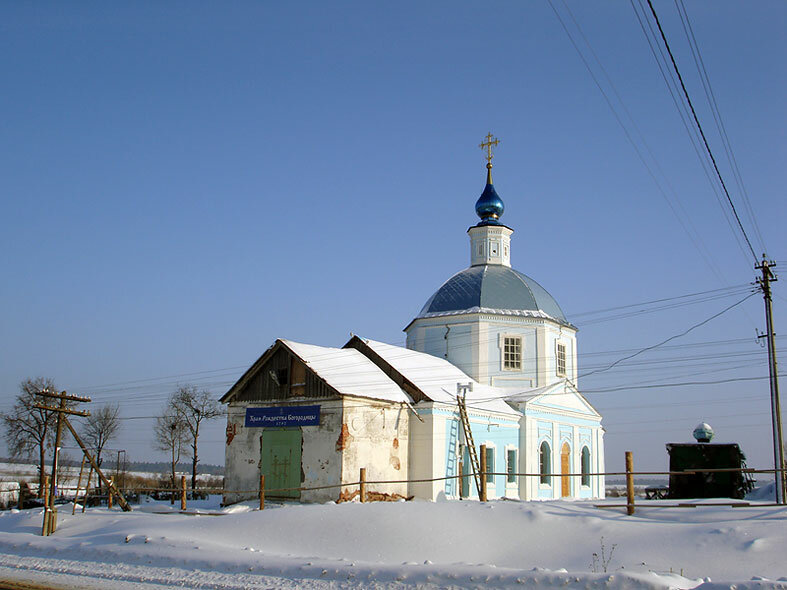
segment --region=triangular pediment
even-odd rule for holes
[[[511,397],[507,400],[520,410],[535,409],[556,412],[565,412],[577,415],[582,415],[590,419],[601,419],[601,415],[583,395],[569,381],[565,380],[545,387],[522,392]]]

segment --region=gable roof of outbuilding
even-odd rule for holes
[[[223,403],[228,403],[252,378],[256,376],[274,354],[283,347],[298,359],[333,391],[340,396],[345,395],[399,403],[411,403],[409,396],[370,360],[358,351],[353,349],[342,349],[305,344],[278,338],[219,400]]]

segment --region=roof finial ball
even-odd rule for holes
[[[499,140],[494,138],[490,132],[479,146],[486,152],[487,168],[487,177],[485,189],[475,205],[476,213],[482,219],[477,225],[481,226],[486,225],[500,225],[499,219],[502,215],[504,211],[504,205],[494,188],[491,174],[493,154],[493,148],[499,144]]]
[[[714,432],[710,425],[704,422],[697,425],[694,430],[693,433],[694,438],[696,439],[698,443],[709,443],[714,436]]]

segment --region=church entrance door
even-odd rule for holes
[[[570,496],[570,478],[568,475],[570,472],[570,448],[568,443],[563,443],[561,450],[561,497],[566,497]]]
[[[277,492],[272,490],[283,488],[298,488],[301,484],[301,462],[302,434],[300,428],[287,428],[269,429],[265,428],[261,440],[261,474],[265,475],[265,488],[272,491],[266,494],[272,497],[299,498],[301,494],[297,489]]]

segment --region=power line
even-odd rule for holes
[[[704,145],[725,195],[734,215],[735,219],[756,264],[758,260],[756,253],[743,226],[737,211],[722,176],[698,118],[696,112],[692,103],[670,47],[654,7],[651,0],[646,0],[658,29],[665,47],[668,53],[674,70],[678,78],[682,90],[689,107],[695,123],[703,141]]]
[[[674,335],[661,342],[654,345],[643,348],[632,354],[617,360],[605,368],[593,371],[580,376],[583,377],[593,374],[611,369],[620,363],[635,357],[643,353],[656,348],[670,341],[686,335],[693,330],[703,325],[725,313],[750,298],[755,293],[751,293],[742,299],[721,311],[696,324],[679,334]]]
[[[746,377],[725,379],[721,380],[701,381],[693,381],[674,383],[665,383],[648,385],[634,386],[630,386],[591,390],[583,390],[583,393],[607,393],[621,391],[626,391],[638,389],[647,389],[671,387],[680,387],[700,385],[722,384],[734,382],[755,381],[760,380],[769,379],[769,376],[760,376],[756,377]],[[786,374],[780,374],[781,378]]]
[[[604,99],[633,149],[677,220],[708,266],[718,279],[723,282],[721,271],[711,259],[710,253],[693,224],[690,217],[683,209],[680,200],[676,198],[675,191],[667,179],[658,161],[612,81],[565,1],[563,5],[607,81],[642,144],[647,151],[656,169],[661,175],[666,186],[673,195],[671,200],[637,143],[632,136],[631,132],[608,95],[554,4],[549,0],[550,5],[565,33]]]
[[[750,198],[747,191],[728,135],[721,114],[700,49],[698,44],[683,0],[674,0],[682,22],[684,31],[694,58],[701,81],[729,162],[747,212],[762,250],[766,251],[764,241],[751,205]]]

